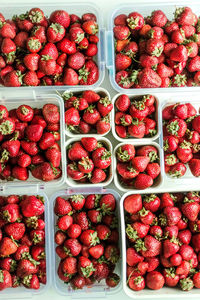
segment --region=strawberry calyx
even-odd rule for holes
[[[134,282],[136,286],[140,285],[143,281],[144,279],[140,276],[136,276],[138,277],[134,278]]]
[[[91,264],[85,267],[81,267],[81,271],[85,278],[86,276],[86,278],[90,277],[91,273],[94,271],[96,271],[96,269],[94,268],[92,263],[89,263]]]
[[[194,285],[192,279],[188,277],[187,278],[181,279],[180,282],[180,286],[182,290],[187,291],[191,290],[192,289]]]
[[[28,17],[28,12],[24,13],[26,14],[14,15],[12,18],[13,21],[20,20],[26,20]]]
[[[185,74],[180,75],[182,74],[176,74],[176,76],[174,76],[174,82],[178,87],[185,86],[186,82],[187,82],[187,78]]]
[[[185,8],[183,7],[179,7],[178,9],[177,7],[174,13],[174,15],[175,19],[179,17],[184,11]]]
[[[120,84],[124,87],[125,87],[129,86],[131,82],[129,78],[130,77],[127,77],[121,76],[121,78],[119,82],[119,84]]]
[[[179,147],[183,149],[190,149],[192,145],[191,144],[191,143],[186,141],[185,139],[180,145]]]
[[[104,152],[102,156],[101,155],[101,160],[109,160],[111,156],[111,151],[105,150],[104,151]]]
[[[7,23],[5,22],[4,22],[0,21],[0,29]]]
[[[133,101],[133,105],[139,110],[140,110],[140,111],[145,109],[146,106],[144,101],[142,100],[138,101]]]
[[[63,249],[66,254],[71,257],[72,255],[70,249],[69,249],[64,246]]]
[[[9,210],[5,210],[1,213],[3,220],[4,220],[8,222],[12,221],[11,220],[11,216],[8,211]]]
[[[167,151],[169,147],[169,145],[168,140],[165,140],[164,143],[163,147],[164,151]]]
[[[84,38],[84,33],[78,33],[76,38],[75,41],[75,42],[80,43]]]
[[[31,38],[28,42],[28,47],[31,49],[36,50],[40,49],[41,45],[40,41],[32,38],[32,40]]]
[[[24,277],[23,276],[22,282],[24,285],[30,287],[30,283],[32,278],[32,274],[28,275]]]
[[[6,120],[2,122],[0,126],[0,131],[2,134],[3,135],[7,135],[12,133],[13,131],[13,125],[14,127],[13,123],[8,120]]]
[[[73,202],[78,203],[82,203],[82,202],[84,198],[84,196],[80,194],[75,195],[71,196],[70,200]]]
[[[107,215],[105,214],[109,215],[113,214],[112,213],[111,209],[108,204],[107,206],[104,202],[101,206],[101,210],[103,215]]]
[[[13,272],[17,269],[17,262],[16,261],[12,259],[10,265],[10,271]]]
[[[62,97],[64,101],[66,101],[70,99],[72,96],[73,98],[73,93],[66,90],[67,91],[64,91],[61,95],[57,90],[56,92],[58,95]]]
[[[167,277],[175,278],[176,274],[175,272],[176,272],[175,268],[173,267],[169,267],[171,268],[165,268],[165,272],[167,273],[166,276]]]
[[[53,166],[51,162],[50,164],[54,175],[57,176],[58,174],[58,170],[54,167]]]
[[[166,226],[167,224],[167,219],[166,215],[162,214],[160,214],[159,217],[159,222],[162,226]]]
[[[127,168],[128,171],[132,173],[137,173],[137,171],[138,170],[134,169],[130,164]]]
[[[100,194],[96,194],[95,197],[95,201],[94,206],[97,207],[99,206],[99,200],[101,199],[101,195]]]
[[[90,157],[83,157],[81,161],[79,161],[79,164],[83,166],[85,170],[86,170],[90,169],[92,165],[91,164],[89,158]]]
[[[125,117],[126,116],[122,116],[120,119],[121,125],[125,126],[129,126],[129,123],[126,122]]]
[[[184,197],[183,203],[192,203],[196,201],[194,199],[190,199],[186,197]]]
[[[17,275],[14,279],[12,286],[14,287],[18,287],[19,286],[21,282],[19,277]]]
[[[90,246],[94,246],[99,243],[100,243],[100,241],[97,234],[97,231],[96,231],[92,233],[90,233],[90,238],[91,242],[90,240]]]
[[[14,62],[15,58],[15,56],[16,52],[14,51],[12,51],[3,55],[7,56],[6,57],[6,62],[9,63]]]
[[[138,25],[139,21],[139,17],[133,18],[132,16],[131,18],[127,18],[127,21],[128,25],[131,29],[135,29]]]
[[[117,151],[117,155],[120,159],[121,160],[125,162],[129,160],[130,158],[130,156],[127,150],[122,151],[122,147],[119,147]]]
[[[47,61],[53,58],[51,56],[47,54],[48,55],[42,55],[41,60],[43,61]]]
[[[110,254],[110,255],[108,259],[107,260],[112,263],[115,264],[116,264],[119,259],[119,255],[117,250],[114,246],[112,249],[111,247]]]
[[[150,162],[153,162],[159,159],[159,158],[156,152],[155,151],[151,151],[151,153],[150,151],[148,155],[150,159]]]
[[[138,237],[137,231],[133,229],[133,228],[129,223],[126,228],[126,233],[129,239],[136,240]]]
[[[4,109],[3,108],[0,112],[0,119],[4,118],[4,114],[5,115],[7,111]]]
[[[138,82],[138,78],[139,70],[133,70],[130,76],[130,81],[137,84]]]
[[[43,20],[44,16],[43,16],[42,12],[41,12],[37,10],[33,11],[31,11],[30,15],[29,13],[29,18],[32,22],[33,23],[39,23]]]
[[[147,249],[145,246],[144,241],[141,239],[137,239],[134,245],[134,247],[136,250],[138,252],[142,250],[142,251],[146,251]]]
[[[183,175],[181,170],[177,170],[172,172],[171,170],[169,173],[170,176],[176,178],[178,178],[182,176]]]
[[[139,212],[138,212],[140,216],[144,217],[144,216],[148,215],[149,211],[150,210],[146,210],[144,206]]]
[[[84,64],[83,68],[79,69],[78,71],[79,75],[78,79],[81,80],[82,78],[84,82],[87,82],[88,77],[90,73],[86,68]]]
[[[101,98],[99,101],[99,103],[103,104],[105,108],[106,107],[108,106],[112,103],[111,100],[109,98],[109,97],[106,96],[105,98]]]
[[[170,242],[176,244],[176,245],[180,245],[181,244],[178,239],[174,236],[172,236],[172,239],[171,237]]]
[[[188,118],[184,121],[187,123],[189,123],[194,119],[195,119],[196,116],[192,116]]]
[[[35,245],[41,242],[42,241],[42,237],[36,233],[34,231],[34,236],[32,240]]]
[[[68,125],[67,127],[69,131],[79,133],[78,129],[75,128],[78,126]]]
[[[175,155],[173,154],[169,154],[171,155],[168,155],[165,159],[168,165],[174,165],[175,164],[177,160]]]
[[[4,277],[3,272],[4,271],[0,270],[0,283],[3,283],[4,281]]]
[[[4,149],[1,155],[0,162],[2,163],[8,161],[10,153],[5,149]]]
[[[61,27],[61,24],[57,23],[52,23],[49,27],[53,29],[56,34],[61,33],[59,34],[63,34],[64,33],[64,29],[62,25]]]
[[[148,195],[144,196],[144,201],[147,203],[149,203],[155,200],[157,197],[155,194],[151,194],[150,196],[146,196]]]
[[[65,274],[64,272],[64,276],[70,279],[72,278],[73,274],[70,274],[66,272]]]
[[[26,219],[26,223],[27,227],[36,229],[38,225],[38,218],[35,216],[31,216],[33,217],[30,217]]]
[[[178,133],[178,132],[180,128],[179,123],[176,119],[175,121],[173,121],[166,126],[167,129],[172,135],[176,135],[177,137]]]
[[[154,51],[152,51],[151,55],[154,56],[158,57],[162,54],[163,50],[163,46],[159,46],[161,47],[155,47]]]

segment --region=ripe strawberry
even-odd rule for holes
[[[125,144],[118,148],[116,153],[117,155],[117,159],[122,162],[127,162],[133,159],[135,155],[135,147],[133,145],[129,144]]]
[[[115,58],[115,60],[116,70],[119,71],[127,69],[131,65],[132,61],[130,57],[126,55],[119,53],[118,53]]]
[[[67,62],[69,67],[73,69],[78,70],[82,68],[84,66],[85,62],[85,58],[83,54],[79,52],[77,52],[75,53],[70,55],[68,58]]]
[[[184,199],[184,201],[181,208],[184,215],[191,221],[195,221],[197,218],[199,211],[199,204],[193,200],[189,200],[186,196]]]
[[[136,213],[142,209],[142,199],[141,195],[137,194],[135,195],[131,195],[126,197],[124,201],[124,208],[127,212],[131,214],[135,214]]]
[[[200,128],[199,124],[200,118],[199,116],[196,116],[192,121],[192,128],[198,132],[199,134],[200,132]]]
[[[170,135],[174,135],[178,137],[183,137],[186,131],[187,127],[187,126],[184,120],[176,118],[177,119],[171,119],[168,123],[167,128],[166,126],[167,132]]]
[[[71,216],[67,215],[60,217],[57,222],[57,224],[58,228],[62,230],[66,230],[70,227],[73,222],[73,218]]]
[[[5,237],[1,240],[0,247],[0,255],[1,257],[5,257],[15,253],[17,250],[17,246],[15,242],[10,238],[6,237]]]
[[[78,270],[79,274],[87,278],[91,276],[95,270],[92,263],[88,258],[81,256],[80,255],[78,262]]]
[[[53,134],[49,132],[44,132],[38,144],[41,149],[43,150],[47,150],[48,148],[53,147],[54,143],[55,143],[55,139]]]
[[[145,196],[143,200],[143,204],[145,208],[146,209],[151,211],[154,212],[158,210],[160,205],[160,198],[157,196],[153,194],[149,195],[151,196]]]
[[[96,124],[96,126],[97,134],[101,134],[102,135],[109,132],[110,128],[111,128],[110,123],[109,117],[107,117],[100,119]]]
[[[115,273],[111,273],[106,279],[106,282],[107,286],[112,287],[112,288],[117,286],[118,285],[120,281],[120,277],[116,274]],[[197,284],[196,285],[197,287]]]
[[[15,223],[11,224],[7,224],[4,228],[4,229],[6,233],[9,237],[13,237],[13,239],[18,240],[20,240],[23,236],[25,232],[25,225],[22,223]]]
[[[0,284],[0,289],[1,291],[8,288],[12,287],[12,278],[10,274],[7,270],[0,270],[1,281]]]
[[[175,12],[175,18],[176,22],[180,25],[195,25],[197,22],[195,15],[189,7],[185,7],[181,8],[177,8]]]
[[[28,217],[39,216],[44,213],[44,209],[45,209],[44,205],[42,201],[44,200],[42,199],[38,197],[38,198],[34,196],[25,196],[20,203],[20,205],[23,216]]]
[[[147,166],[150,161],[149,157],[143,156],[137,156],[133,158],[131,162],[132,165],[134,169],[138,170],[140,172],[144,172]]]
[[[81,172],[86,173],[90,173],[92,172],[94,168],[94,164],[92,160],[87,157],[86,158],[82,158],[78,163],[78,167]]]
[[[85,149],[90,152],[94,151],[97,147],[98,145],[96,138],[88,137],[84,138],[82,138],[81,141],[82,144]]]
[[[132,136],[136,138],[143,138],[145,134],[145,125],[141,120],[140,122],[137,118],[136,121],[133,121],[133,124],[129,126],[128,127],[128,134],[129,132],[130,136]],[[127,136],[123,136],[123,138],[125,137]],[[124,130],[126,130],[125,128]],[[117,127],[116,128],[117,130]]]
[[[130,277],[128,281],[128,284],[131,289],[135,291],[139,291],[144,289],[145,287],[145,280],[143,276],[139,275],[134,275]]]
[[[128,24],[128,26],[132,29],[136,30],[140,30],[143,27],[144,23],[144,19],[142,15],[136,12],[131,12],[128,16],[126,20]]]
[[[92,159],[95,167],[102,169],[104,169],[108,168],[111,164],[112,160],[111,159],[111,155],[110,151],[106,150],[107,149],[103,147],[99,147],[101,148],[98,148],[92,152]]]
[[[139,73],[138,78],[139,86],[142,88],[155,88],[160,87],[161,83],[161,79],[159,75],[156,72],[149,68],[145,68]]]
[[[115,103],[116,108],[120,111],[122,112],[126,112],[128,109],[130,105],[131,104],[130,99],[127,95],[123,94],[121,95],[117,98],[117,99]]]
[[[82,159],[84,157],[86,158],[88,156],[88,152],[83,148],[80,142],[76,142],[74,143],[73,143],[68,151],[68,158],[73,161],[77,161]]]
[[[114,35],[117,40],[127,40],[128,36],[129,38],[130,32],[130,31],[128,27],[124,25],[118,25],[113,28]]]
[[[160,165],[157,163],[149,163],[147,166],[146,170],[147,174],[151,176],[153,179],[157,178],[161,171]]]
[[[132,179],[136,177],[139,173],[139,171],[130,166],[128,163],[119,163],[118,161],[117,166],[117,171],[120,176],[122,176],[123,179]]]
[[[136,178],[134,185],[135,188],[138,189],[145,189],[153,185],[153,180],[151,176],[144,174],[139,174]]]
[[[91,85],[95,83],[98,80],[99,76],[99,72],[98,68],[96,64],[93,60],[90,59],[89,61],[88,59],[83,67],[84,68],[79,69],[79,73],[80,83],[82,85]]]
[[[112,103],[109,99],[108,97],[104,97],[106,98],[102,98],[98,101],[97,108],[102,117],[104,117],[110,113],[113,108],[113,104]]]

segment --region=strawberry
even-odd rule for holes
[[[16,274],[21,278],[22,278],[29,275],[34,274],[36,274],[38,270],[37,269],[37,268],[32,262],[27,259],[24,259],[20,260],[20,261],[18,265]]]
[[[173,255],[179,251],[180,247],[178,243],[178,240],[174,237],[173,237],[169,240],[170,239],[166,239],[163,243],[163,254],[165,258],[168,258]]]
[[[199,124],[200,118],[199,116],[196,116],[192,121],[192,128],[199,133],[200,133],[200,128]]]
[[[61,158],[61,152],[58,150],[54,148],[48,148],[45,154],[45,155],[48,160],[52,165],[55,168],[60,166]]]
[[[200,284],[199,283],[200,274],[198,271],[195,275],[194,273],[193,280],[192,278],[194,286],[197,288],[199,288]]]
[[[77,259],[73,257],[67,257],[64,261],[63,259],[62,265],[62,269],[63,273],[66,273],[72,275],[76,273],[77,273]]]
[[[133,158],[131,162],[132,165],[134,169],[138,170],[140,172],[144,172],[147,166],[150,161],[149,157],[143,156],[137,156]]]
[[[193,176],[198,177],[200,176],[200,159],[196,159],[194,158],[189,161],[189,166],[190,170],[193,175]]]
[[[135,188],[138,189],[145,189],[153,185],[153,180],[151,176],[144,174],[139,174],[136,178],[134,185]]]
[[[75,275],[77,276],[74,276],[70,282],[74,290],[75,289],[81,289],[85,286],[86,282],[84,277],[80,275]]]
[[[161,79],[159,75],[156,72],[149,68],[144,68],[139,74],[138,78],[139,84],[141,88],[155,88],[160,86],[161,84]]]
[[[187,66],[188,71],[191,72],[199,71],[200,69],[200,56],[196,55],[198,56],[196,56],[190,60],[190,61]]]
[[[162,40],[161,39],[157,39],[151,38],[153,39],[149,39],[146,44],[146,52],[150,55],[158,57],[162,54],[164,48],[164,44]]]
[[[130,57],[126,55],[120,53],[116,55],[115,60],[116,70],[119,71],[127,69],[131,64],[132,61]]]
[[[53,23],[48,27],[47,32],[47,38],[50,43],[53,43],[61,41],[64,38],[65,34],[65,30],[64,26],[58,23]]]
[[[28,54],[25,56],[23,61],[25,65],[27,68],[28,69],[31,71],[36,71],[38,68],[39,61],[40,57],[39,54],[35,53],[30,53],[32,54]]]
[[[72,204],[73,209],[77,210],[81,210],[83,207],[85,203],[85,199],[83,195],[74,195],[72,196],[71,196],[69,200],[70,200],[71,206]]]
[[[70,17],[68,13],[66,11],[62,10],[57,10],[53,12],[52,12],[49,19],[51,23],[58,23],[65,27],[65,28],[69,27],[70,23]]]
[[[53,134],[49,132],[44,132],[42,135],[42,136],[39,142],[39,147],[43,150],[47,150],[48,148],[53,147],[54,143],[55,143],[55,139]]]
[[[143,256],[144,257],[153,257],[159,255],[159,254],[161,251],[161,242],[152,237],[153,236],[148,235],[144,237],[144,242],[141,240],[140,239],[136,241],[135,247],[137,251],[140,251],[140,249]]]
[[[167,128],[166,126],[167,132],[170,135],[174,135],[178,137],[183,137],[186,131],[187,127],[187,126],[184,120],[177,118],[175,119],[171,119],[168,123]]]
[[[177,138],[173,136],[165,136],[164,139],[164,151],[170,152],[174,152],[177,149],[178,145],[178,138]]]
[[[25,225],[22,223],[15,223],[13,224],[7,224],[4,228],[5,231],[7,235],[11,237],[11,236],[16,240],[20,240],[23,236],[25,232]]]
[[[19,71],[12,71],[8,73],[7,73],[4,78],[3,81],[4,79],[4,85],[8,87],[11,86],[18,87],[22,85],[22,79],[21,72]]]
[[[41,24],[44,20],[45,16],[44,18],[44,12],[39,8],[33,8],[29,11],[28,16],[32,23]]]
[[[145,208],[145,209],[149,210],[153,212],[157,211],[160,205],[160,198],[157,196],[153,194],[149,195],[151,196],[145,196],[143,200],[143,204]]]
[[[126,233],[129,239],[133,242],[138,238],[144,238],[148,233],[149,229],[149,225],[144,224],[139,222],[136,222],[132,224],[128,224],[128,226],[126,228]]]
[[[93,125],[99,121],[100,119],[100,115],[98,111],[96,110],[94,105],[90,105],[87,109],[86,111],[85,109],[83,116],[83,120],[87,123]]]
[[[120,111],[122,112],[126,112],[130,106],[131,102],[130,103],[130,99],[127,95],[123,94],[121,95],[117,98],[117,99],[115,103],[116,108]]]
[[[103,195],[100,200],[100,206],[101,210],[105,213],[113,212],[115,209],[116,205],[116,201],[113,195],[111,194],[106,194],[108,195]]]
[[[12,278],[10,274],[7,270],[0,270],[0,279],[1,277],[0,285],[0,289],[1,291],[7,288],[13,287],[12,286]]]
[[[72,178],[74,180],[79,180],[84,177],[84,173],[79,170],[77,165],[74,161],[73,163],[67,165],[67,172],[68,176]]]
[[[57,227],[58,225],[59,229],[63,230],[67,230],[71,225],[73,221],[72,217],[68,215],[67,215],[60,217],[57,222]]]
[[[145,134],[145,125],[141,120],[140,122],[137,118],[136,121],[133,121],[133,124],[129,126],[128,127],[128,134],[129,132],[130,136],[132,136],[136,138],[143,138]],[[127,137],[123,135],[122,138]],[[118,131],[119,133],[119,128]],[[117,130],[117,127],[116,128]],[[120,134],[121,136],[121,133]]]
[[[86,173],[90,173],[92,172],[94,168],[94,164],[92,160],[87,157],[86,158],[82,158],[78,163],[78,167],[81,172]]]
[[[137,194],[135,195],[131,195],[126,197],[124,201],[124,208],[127,212],[131,214],[135,214],[136,213],[142,209],[142,199],[141,195]]]
[[[177,157],[173,154],[166,154],[165,157],[165,166],[169,166],[169,167],[174,165],[178,162]]]
[[[81,141],[82,144],[86,151],[87,150],[89,152],[91,152],[95,150],[97,148],[98,144],[96,138],[88,137],[84,138],[82,138]]]
[[[92,155],[92,159],[95,167],[102,169],[104,169],[108,168],[111,164],[111,155],[110,151],[106,150],[106,148],[102,147],[100,147],[93,151]]]
[[[92,263],[88,258],[81,256],[80,255],[78,262],[78,271],[80,274],[81,275],[87,278],[91,276],[95,270]]]
[[[181,208],[184,215],[191,221],[195,221],[198,215],[199,211],[199,205],[196,201],[195,203],[194,200],[190,200],[186,197],[185,196],[182,207]]]
[[[93,60],[87,60],[83,68],[79,69],[79,73],[80,83],[82,85],[91,85],[95,83],[98,80],[99,76],[99,72],[98,68],[96,64]]]
[[[68,58],[67,62],[69,67],[73,69],[78,70],[82,68],[84,66],[85,62],[85,58],[83,54],[79,52],[77,52],[75,53],[70,55]]]
[[[117,159],[122,162],[127,162],[133,159],[135,155],[135,147],[133,145],[129,144],[125,144],[118,148],[116,153],[117,155]]]
[[[77,142],[73,143],[68,151],[68,158],[73,161],[75,160],[76,161],[80,160],[84,157],[85,159],[88,155],[88,152],[83,148],[80,142]]]
[[[0,245],[0,256],[3,257],[8,256],[15,253],[17,250],[17,246],[15,242],[10,238],[6,237],[5,237],[1,240]]]
[[[20,203],[20,205],[23,216],[28,217],[39,216],[44,213],[44,205],[42,201],[43,199],[38,198],[34,196],[25,196]]]
[[[109,119],[110,118],[106,117],[101,119],[96,123],[96,126],[97,134],[101,134],[102,135],[109,132],[110,128],[111,128]]]
[[[126,20],[128,25],[131,29],[138,30],[139,30],[143,27],[144,23],[144,19],[142,15],[136,12],[131,12],[128,16]]]
[[[197,21],[195,15],[189,7],[185,7],[181,8],[177,8],[175,12],[175,18],[176,22],[180,25],[196,25]]]
[[[139,291],[144,289],[145,287],[145,280],[143,276],[139,275],[140,276],[136,275],[134,275],[130,277],[128,281],[128,284],[131,289],[135,291]]]
[[[75,42],[68,39],[68,38],[63,38],[59,43],[58,41],[57,46],[58,50],[59,50],[67,54],[74,54],[76,51],[76,46]]]
[[[106,283],[108,287],[115,287],[119,284],[120,280],[120,277],[115,273],[111,273],[106,279]],[[196,285],[197,287],[197,284]]]
[[[176,151],[177,156],[181,162],[185,163],[189,162],[192,158],[193,157],[192,153],[191,144],[187,142],[184,140],[178,147]]]
[[[109,99],[108,97],[104,97],[106,98],[102,98],[98,101],[97,108],[102,117],[104,117],[110,113],[113,108],[113,104],[112,103]]]
[[[127,179],[132,179],[136,177],[139,173],[139,172],[140,171],[136,170],[127,163],[119,163],[118,161],[117,166],[117,171],[120,176],[122,176],[122,178]]]

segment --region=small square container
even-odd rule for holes
[[[94,185],[97,187],[104,187],[110,184],[113,178],[113,157],[112,152],[113,154],[113,148],[111,143],[107,138],[103,137],[99,136],[101,137],[96,137],[97,141],[100,142],[105,145],[109,152],[110,150],[111,154],[111,157],[112,161],[110,166],[108,167],[109,173],[109,175],[105,182],[97,183]],[[66,182],[68,186],[73,187],[92,187],[93,184],[91,183],[81,183],[77,181],[77,182],[71,178],[67,175],[66,178]],[[66,153],[65,152],[66,160],[66,168],[67,166],[67,159],[68,161],[67,154],[67,149],[69,145],[73,143],[81,140],[81,138],[70,138],[72,139],[68,139],[65,145]],[[95,137],[92,135],[87,135],[87,137]]]
[[[66,167],[65,169],[66,163],[65,157],[64,140],[64,108],[62,98],[55,94],[41,94],[36,93],[34,89],[29,88],[29,90],[20,90],[20,93],[16,93],[16,90],[0,89],[0,104],[5,105],[8,109],[8,110],[16,108],[23,104],[31,106],[33,108],[42,108],[45,104],[49,103],[53,103],[59,107],[60,115],[60,136],[61,158],[62,176],[55,180],[47,182],[41,181],[33,177],[29,171],[29,176],[28,180],[23,182],[19,180],[15,179],[14,181],[10,181],[0,180],[0,185],[6,186],[10,186],[18,184],[29,185],[40,185],[41,187],[58,186],[62,184],[65,180],[66,174]]]
[[[107,135],[110,131],[110,130],[104,134],[98,134],[94,132],[94,133],[83,134],[79,133],[74,133],[68,129],[66,125],[65,126],[65,133],[68,137],[72,138],[75,137],[81,139],[83,136],[87,136],[92,134],[93,137],[103,136]],[[99,88],[94,89],[94,92],[98,93],[102,97],[108,97],[110,101],[111,99],[111,97],[109,92],[105,89],[101,87],[97,87]],[[74,96],[75,95],[76,96],[80,95],[83,91],[83,90],[78,91],[73,89],[68,89],[67,92],[68,93],[72,92]],[[110,124],[112,127],[112,113],[109,113]],[[63,95],[61,94],[65,91],[60,91],[60,95]],[[88,90],[90,89],[89,87]]]
[[[155,189],[162,187],[163,181],[164,166],[163,155],[160,147],[157,143],[153,142],[149,143],[144,143],[140,142],[141,140],[137,143],[129,142],[129,141],[122,143],[118,144],[115,148],[113,152],[114,160],[114,166],[113,170],[114,176],[114,182],[117,188],[122,191],[125,192],[127,192],[134,189],[135,193],[140,193],[144,191],[151,192],[151,193],[155,191]],[[119,147],[126,144],[130,144],[134,145],[136,149],[142,146],[151,145],[149,146],[154,146],[158,151],[159,159],[160,163],[161,171],[159,175],[155,180],[154,185],[144,190],[138,190],[133,188],[135,187],[124,187],[120,182],[119,177],[117,173],[117,163],[116,152]]]
[[[105,298],[106,296],[110,296],[119,293],[121,289],[122,285],[121,286],[122,278],[122,260],[120,259],[117,264],[114,272],[119,273],[121,280],[117,287],[113,288],[109,288],[104,281],[102,281],[91,286],[86,286],[80,290],[73,290],[69,284],[68,287],[65,283],[60,280],[57,274],[57,270],[58,266],[60,260],[55,251],[56,245],[53,238],[51,238],[51,249],[53,276],[53,283],[56,290],[60,295],[66,296],[77,299],[82,298]],[[120,195],[114,190],[110,189],[106,189],[93,187],[94,188],[71,188],[59,191],[52,195],[51,200],[50,214],[51,214],[50,220],[51,224],[51,229],[52,237],[54,237],[56,230],[56,225],[57,217],[54,213],[54,207],[55,201],[57,197],[61,197],[68,198],[73,195],[78,194],[82,194],[86,196],[90,194],[106,194],[111,193],[115,198],[117,207],[116,212],[118,219],[119,239],[119,243],[120,251],[121,253],[121,236],[120,227],[121,229],[120,220],[120,216],[119,205]]]
[[[145,189],[144,191],[137,193],[139,192],[128,192],[123,195],[120,202],[121,229],[122,245],[123,268],[122,272],[123,282],[123,289],[127,296],[128,296],[133,299],[146,299],[144,300],[153,299],[183,299],[181,298],[187,299],[192,296],[192,299],[199,299],[200,295],[200,290],[195,288],[188,292],[182,291],[182,290],[175,287],[172,288],[164,286],[164,287],[158,290],[153,290],[146,288],[140,291],[134,291],[128,287],[127,282],[127,275],[126,252],[126,233],[125,228],[126,230],[125,217],[124,206],[123,206],[125,198],[130,195],[135,194],[148,195],[152,194],[149,191],[145,192]],[[175,185],[172,190],[167,189],[167,192],[174,193],[172,192],[177,192],[177,189]],[[158,189],[153,193],[158,194],[166,192],[166,190],[162,190],[162,192]],[[187,188],[186,190],[182,187],[183,188],[178,190],[181,192],[188,192]]]
[[[99,77],[97,81],[92,85],[78,85],[73,87],[77,89],[83,89],[94,88],[100,86],[104,78],[105,74],[105,53],[104,55],[105,47],[105,31],[102,17],[100,13],[100,10],[97,5],[92,3],[86,2],[83,3],[82,1],[78,2],[70,1],[72,2],[51,2],[53,3],[47,2],[38,2],[38,4],[31,3],[22,1],[20,2],[14,4],[5,2],[1,4],[1,12],[5,17],[7,19],[12,19],[13,15],[18,15],[23,14],[27,11],[34,7],[38,7],[44,11],[44,15],[50,16],[51,13],[56,10],[66,10],[70,14],[76,14],[81,17],[85,13],[94,13],[96,16],[99,29],[98,38],[99,36],[98,49],[98,53],[95,58],[95,62],[97,63],[99,70]],[[33,87],[39,91],[46,91],[50,89],[55,89],[60,90],[64,88],[70,88],[73,86],[62,85],[64,86],[39,86]],[[25,86],[20,88],[20,92],[22,88],[23,90],[30,89],[30,87],[25,87]],[[8,87],[11,89],[15,90],[15,87]],[[2,87],[3,88],[8,89],[9,88]]]
[[[118,85],[115,79],[116,70],[115,65],[115,51],[114,42],[115,40],[113,32],[114,22],[115,17],[121,14],[128,14],[132,12],[137,12],[141,14],[145,17],[151,15],[151,12],[155,10],[162,10],[171,21],[174,17],[174,12],[176,8],[188,6],[198,15],[200,14],[200,9],[198,0],[191,1],[189,2],[185,0],[181,1],[166,1],[162,2],[158,0],[154,1],[147,1],[138,1],[133,4],[131,3],[124,3],[120,5],[113,7],[110,13],[108,21],[108,29],[106,32],[106,65],[109,72],[109,76],[112,87],[118,92],[123,93],[131,94],[133,93],[137,95],[141,93],[141,89],[133,88],[128,89],[122,88]],[[166,93],[171,91],[176,92],[180,92],[200,90],[199,87],[173,87],[169,88],[146,88],[142,89],[144,93],[149,94],[153,94],[157,92],[162,93]]]
[[[49,235],[50,231],[49,225],[50,227],[49,218],[49,201],[47,195],[41,190],[35,186],[31,185],[28,188],[28,192],[27,190],[27,186],[17,185],[16,186],[8,187],[4,187],[0,186],[0,196],[17,195],[21,196],[24,195],[38,195],[44,198],[45,202],[45,214],[44,218],[45,222],[45,243],[46,265],[46,272],[47,280],[46,285],[41,284],[39,289],[37,290],[25,288],[26,287],[21,286],[17,288],[9,288],[2,291],[0,291],[0,298],[3,299],[26,299],[31,298],[34,296],[42,295],[44,293],[50,288],[52,279],[51,278],[51,266],[50,243],[50,238],[49,240],[50,234]]]
[[[199,97],[199,93],[195,91],[191,92],[193,93],[177,93],[179,94],[173,93],[164,94],[161,96],[162,100],[162,105],[160,111],[160,118],[163,122],[162,116],[162,112],[165,107],[173,104],[180,103],[180,104],[189,103],[193,105],[196,109],[197,110],[197,114],[199,113],[200,105]],[[182,186],[190,184],[196,184],[197,187],[199,184],[199,178],[192,175],[192,174],[189,168],[188,164],[186,164],[187,170],[184,176],[183,176],[179,178],[173,178],[169,175],[164,172],[164,180],[166,184],[171,185],[174,183],[178,186]],[[163,161],[164,159],[163,138],[163,129],[161,134],[160,141],[160,145],[162,149],[163,155]],[[162,122],[161,125],[162,127]]]
[[[114,106],[112,112],[112,133],[115,138],[116,139],[121,142],[132,142],[139,141],[150,142],[155,140],[159,138],[160,134],[160,122],[161,124],[159,111],[160,109],[160,103],[159,98],[154,95],[155,97],[155,103],[156,109],[155,114],[155,118],[157,125],[157,134],[151,137],[145,137],[141,139],[133,138],[135,137],[122,138],[117,135],[115,128],[115,114],[116,112],[115,103],[118,98],[118,97],[122,95],[122,93],[119,93],[115,95],[112,100],[113,106]],[[131,94],[128,94],[128,95],[131,100],[136,99],[136,101],[139,96],[139,95]],[[147,95],[142,93],[140,95],[141,96]],[[152,96],[152,93],[151,94]]]

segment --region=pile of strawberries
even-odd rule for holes
[[[136,97],[131,98],[124,94],[121,94],[115,102],[115,130],[117,134],[120,138],[126,138],[131,137],[137,138],[150,137],[154,136],[157,132],[157,124],[155,120],[156,102],[154,95],[147,95]]]
[[[0,196],[0,278],[0,291],[1,291],[7,288],[23,286],[29,289],[40,289],[40,283],[46,284],[46,270],[45,247],[45,231],[44,210],[45,212],[44,199],[41,197],[32,195],[30,196],[26,195],[20,196],[18,195]]]
[[[99,282],[105,279],[106,283],[109,287],[115,287],[119,283],[120,278],[114,271],[116,263],[119,260],[120,252],[118,245],[119,236],[118,231],[118,222],[115,214],[116,208],[116,200],[112,194],[106,194],[100,195],[96,194],[82,195],[71,195],[67,200],[61,197],[57,197],[55,202],[54,211],[58,217],[57,222],[58,231],[55,233],[56,251],[61,260],[58,267],[58,277],[67,284],[69,282],[74,289],[81,289],[87,285],[91,286],[95,281]]]
[[[108,180],[109,176],[112,171],[111,169],[112,161],[112,154],[105,142],[98,142],[96,138],[90,137],[85,137],[78,141],[74,142],[68,146],[67,157],[68,161],[67,168],[67,176],[75,181],[79,183],[85,183],[89,182],[93,184],[102,183]]]
[[[165,107],[162,112],[163,118],[163,127],[164,143],[163,147],[165,152],[165,171],[171,176],[177,178],[185,175],[187,169],[186,166],[187,162],[191,172],[193,176],[198,177],[200,176],[200,115],[197,114],[197,111],[194,106],[190,103],[185,103],[183,104],[177,103]]]
[[[49,103],[44,105],[42,109],[35,108],[34,109],[28,105],[22,104],[16,109],[7,110],[6,106],[0,104],[0,179],[9,181],[16,179],[24,181],[28,180],[30,170],[32,176],[40,180],[49,181],[59,178],[61,175],[61,170],[60,166],[61,162],[61,152],[59,144],[60,136],[59,130],[60,128],[60,117],[59,108],[54,104]]]
[[[74,14],[69,15],[65,10],[59,10],[53,11],[49,17],[45,16],[43,11],[39,8],[33,8],[24,14],[16,15],[11,19],[6,19],[0,12],[0,81],[2,85],[16,87],[22,86],[55,85],[92,85],[98,80],[99,74],[99,70],[97,65],[93,59],[98,53],[98,49],[97,44],[99,40],[97,35],[98,31],[98,26],[96,16],[92,13],[88,13],[84,14],[80,17]]]
[[[200,288],[200,222],[199,218],[200,206],[200,196],[198,192],[188,192],[186,193],[170,193],[141,195],[137,194],[127,196],[124,201],[124,209],[126,213],[126,226],[127,248],[126,255],[128,284],[131,289],[138,291],[147,288],[155,290],[161,289],[164,285],[170,287],[179,287],[184,291],[190,291],[193,287]]]
[[[61,95],[64,99],[65,113],[65,122],[68,130],[69,130],[74,134],[82,134],[95,133],[103,135],[109,132],[110,128],[110,112],[112,111],[113,107],[112,101],[110,100],[108,96],[102,95],[102,91],[98,93],[92,90],[87,90],[80,93],[74,93],[66,91]]]
[[[159,162],[159,156],[157,148],[151,145],[139,146],[135,147],[134,145],[130,144],[122,144],[116,151],[116,157],[117,161],[116,170],[121,185],[127,188],[133,188],[142,190],[152,186],[155,182],[159,175],[161,170]]]
[[[121,14],[114,18],[114,23],[115,51],[116,81],[119,86],[123,88],[164,88],[172,86],[177,87],[200,85],[200,56],[198,55],[200,43],[200,20],[192,10],[188,7],[184,7],[175,9],[174,18],[172,21],[168,20],[164,12],[160,10],[153,11],[149,17],[143,17],[139,12],[131,12],[129,15]]]

